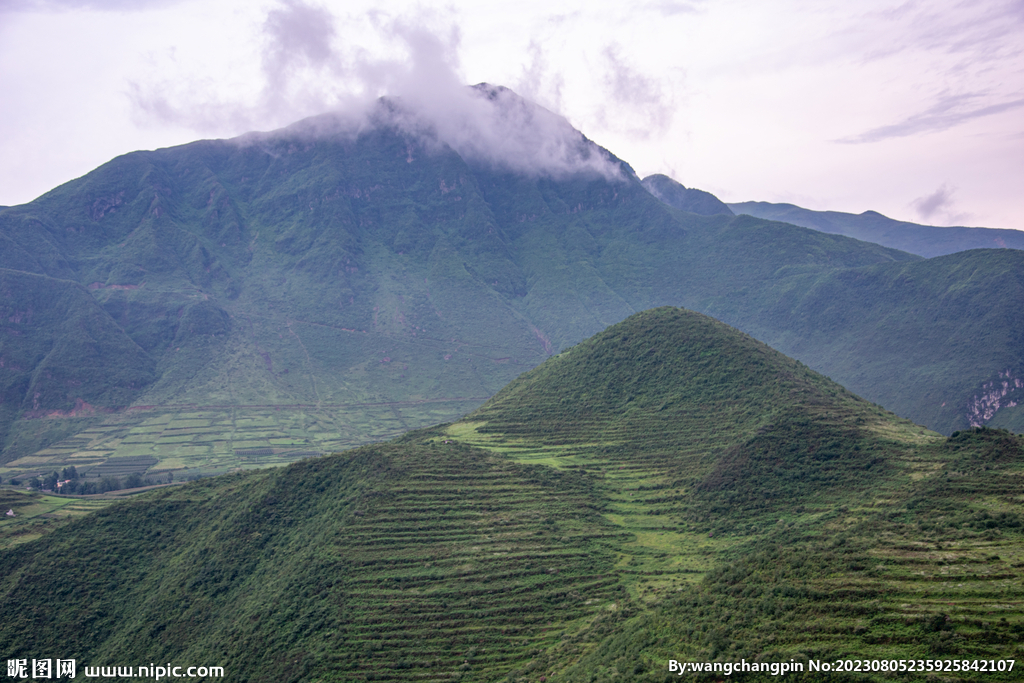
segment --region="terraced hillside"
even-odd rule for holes
[[[781,516],[776,530],[709,572],[700,586],[667,597],[620,629],[608,634],[601,644],[563,672],[559,680],[578,681],[635,670],[639,661],[649,680],[660,680],[665,660],[736,662],[743,661],[848,663],[867,673],[834,677],[838,680],[1015,680],[1021,655],[1024,556],[1020,491],[1022,450],[1020,439],[994,430],[975,430],[927,448],[935,473],[891,494],[834,507],[813,523],[797,516]],[[796,680],[834,680],[807,668]]]
[[[933,433],[895,417],[761,343],[709,318],[675,309],[656,309],[633,317],[563,353],[511,383],[482,408],[446,430],[452,437],[505,454],[522,463],[541,463],[561,469],[599,472],[608,483],[614,518],[636,534],[638,551],[649,538],[652,553],[679,543],[717,552],[758,539],[775,528],[780,518],[815,521],[839,505],[856,505],[885,494],[942,465],[921,449],[942,439]],[[669,554],[646,577],[661,586],[704,571],[680,562],[682,556]],[[670,578],[664,564],[678,565],[680,576]]]
[[[514,463],[434,438],[426,445],[408,442],[359,450],[348,456],[312,460],[268,474],[231,475],[210,483],[157,493],[143,501],[112,507],[50,535],[46,558],[28,543],[3,556],[9,570],[27,560],[32,564],[5,576],[5,595],[17,595],[20,608],[10,603],[4,650],[62,652],[86,661],[194,660],[220,664],[235,676],[265,680],[298,680],[325,669],[356,680],[373,675],[396,679],[431,670],[438,681],[467,670],[481,680],[491,680],[521,662],[525,652],[550,647],[565,631],[574,631],[623,598],[609,546],[616,533],[595,511],[587,478]],[[61,607],[47,615],[24,607],[54,594],[61,595]]]
[[[12,657],[75,657],[81,665],[153,661],[223,665],[230,676],[246,680],[423,680],[427,681],[666,680],[668,661],[832,662],[841,659],[1020,659],[1024,626],[1021,573],[1024,562],[1024,452],[1020,438],[995,429],[970,430],[947,438],[901,420],[745,335],[702,315],[678,309],[658,309],[639,314],[554,357],[520,378],[462,422],[410,433],[397,440],[267,471],[232,474],[116,504],[0,554],[0,646]],[[946,673],[946,680],[1016,680],[1013,673]],[[864,680],[893,680],[879,671]]]

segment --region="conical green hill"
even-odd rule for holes
[[[774,680],[769,664],[787,662],[804,667],[794,680],[831,680],[808,667],[847,658],[883,661],[959,657],[992,659],[991,679],[1008,676],[1012,658],[1024,654],[1018,638],[1024,627],[1018,608],[1024,562],[1024,523],[1018,490],[1024,457],[1021,440],[1005,431],[979,428],[944,438],[882,410],[782,354],[711,318],[682,309],[660,308],[639,313],[551,359],[514,381],[476,412],[446,429],[454,439],[504,454],[521,463],[535,463],[593,476],[604,516],[621,531],[615,568],[641,608],[631,619],[608,615],[574,640],[594,644],[580,659],[570,647],[554,648],[530,668],[556,674],[552,681],[667,680],[669,659],[719,667],[691,680],[722,680],[727,662],[757,663],[741,680]],[[977,680],[973,674],[951,674],[951,680]],[[889,680],[885,672],[864,680]]]
[[[484,406],[448,431],[479,444],[503,444],[528,457],[562,465],[612,468],[617,476],[632,476],[635,489],[670,488],[681,494],[678,503],[661,509],[713,526],[736,526],[743,510],[756,515],[815,501],[824,506],[843,498],[864,495],[888,474],[895,473],[906,449],[923,437],[923,430],[851,394],[834,382],[735,329],[699,313],[668,307],[641,312],[551,359],[512,382]],[[709,522],[708,509],[730,507],[728,519]]]
[[[709,418],[731,432],[762,424],[775,412],[851,402],[855,397],[834,383],[753,338],[706,315],[678,308],[665,307],[638,313],[558,355],[510,383],[469,419],[485,420],[503,431],[523,431],[539,438],[570,439],[581,437],[591,439],[586,426],[602,422],[601,428],[676,423],[683,429]]]

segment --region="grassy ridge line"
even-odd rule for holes
[[[972,249],[999,248],[1024,249],[1024,237],[1019,230],[981,228],[929,226],[894,220],[873,211],[867,211],[858,215],[841,212],[808,210],[791,204],[776,204],[765,202],[745,202],[728,205],[735,212],[775,221],[781,221],[829,233],[837,233],[921,255],[929,258]]]

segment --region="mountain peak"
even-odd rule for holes
[[[635,427],[656,432],[665,428],[674,433],[685,423],[702,424],[708,414],[757,414],[756,424],[742,419],[736,423],[738,432],[753,433],[765,417],[764,406],[772,406],[771,413],[804,412],[811,406],[828,406],[832,412],[849,412],[849,402],[864,403],[838,385],[740,331],[700,313],[673,307],[663,307],[640,312],[554,357],[513,381],[467,420],[482,420],[503,431],[549,433],[554,439],[570,440],[596,417],[622,423],[616,430],[626,434]]]
[[[432,91],[411,92],[398,96],[385,96],[363,106],[312,116],[270,133],[250,133],[235,139],[241,142],[264,141],[280,137],[330,137],[353,138],[369,130],[392,129],[416,139],[430,148],[451,148],[468,163],[535,177],[563,178],[576,175],[589,175],[612,181],[622,181],[636,176],[630,166],[590,140],[561,116],[519,95],[507,87],[485,83],[462,87],[438,94]]]
[[[678,209],[692,213],[703,215],[734,215],[731,209],[711,193],[697,189],[687,188],[670,177],[660,174],[654,174],[643,179],[642,184],[650,193],[663,202]]]

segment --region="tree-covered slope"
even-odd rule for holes
[[[9,658],[75,658],[79,666],[172,664],[224,666],[228,677],[251,681],[360,680],[664,680],[670,659],[700,662],[955,658],[1004,660],[1019,656],[1024,617],[1018,604],[1024,544],[1019,492],[1024,454],[1020,438],[994,430],[964,432],[947,439],[901,420],[741,333],[702,315],[676,308],[640,313],[545,362],[515,381],[463,422],[409,433],[399,440],[272,470],[220,477],[116,504],[0,554],[0,645]]]
[[[1024,232],[1007,229],[929,226],[891,219],[875,211],[868,211],[858,214],[830,211],[813,211],[790,204],[751,201],[727,205],[737,214],[745,214],[769,220],[781,221],[830,233],[845,235],[928,257],[940,256],[966,250],[1000,248],[1024,249]]]
[[[155,378],[155,362],[103,310],[85,288],[73,282],[25,272],[0,268],[0,439],[12,443],[26,442],[25,449],[39,446],[30,433],[10,434],[8,430],[19,416],[31,418],[88,416],[98,408],[124,409]]]
[[[1017,303],[1024,295],[1024,250],[974,250],[917,262],[851,269],[824,276],[806,275],[794,278],[764,298],[765,309],[748,329],[760,338],[818,368],[828,368],[829,375],[852,390],[888,406],[901,406],[901,412],[944,432],[987,424],[1001,409],[1011,409],[1024,399],[1020,349],[1024,343],[1024,309]]]

